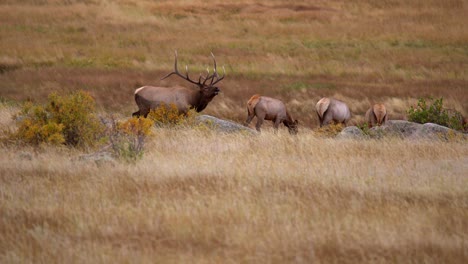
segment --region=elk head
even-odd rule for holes
[[[189,78],[188,67],[186,64],[185,71],[185,75],[181,74],[178,69],[177,55],[177,51],[175,51],[175,56],[174,71],[164,76],[161,80],[165,79],[174,74],[178,76],[199,87],[200,98],[198,104],[193,106],[197,112],[202,111],[215,96],[222,91],[215,85],[219,82],[224,79],[225,75],[225,69],[223,66],[223,76],[220,77],[217,72],[217,66],[215,58],[212,52],[211,55],[213,59],[214,65],[212,74],[210,74],[210,71],[207,67],[207,73],[205,77],[200,74],[197,82]]]
[[[293,135],[296,135],[298,132],[298,122],[299,124],[298,120],[295,120],[291,122],[287,121],[289,122],[284,122],[284,125],[288,128],[288,132]]]

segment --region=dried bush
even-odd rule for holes
[[[133,162],[142,157],[144,150],[144,146],[146,138],[151,135],[151,129],[155,122],[148,118],[138,117],[133,117],[123,122],[118,122],[113,119],[111,125],[108,130],[108,135],[111,146],[115,156],[129,162]]]
[[[334,137],[338,135],[345,127],[343,124],[339,123],[333,123],[328,125],[320,127],[314,130],[317,136],[324,137]]]
[[[11,135],[12,139],[36,146],[42,143],[47,143],[57,145],[65,142],[65,138],[63,134],[64,125],[58,123],[54,120],[51,119],[49,114],[43,106],[35,105],[30,102],[26,102],[18,115],[19,122],[19,126],[17,131]]]
[[[152,109],[148,115],[148,118],[154,121],[155,125],[160,127],[167,126],[172,127],[182,125],[188,125],[193,124],[194,117],[196,116],[196,110],[191,110],[186,113],[188,114],[180,113],[176,105],[172,103],[167,106],[163,103],[157,109]]]
[[[38,105],[28,102],[23,105],[19,113],[15,117],[18,121],[18,130],[12,134],[12,138],[16,140],[27,144],[38,145],[42,143],[61,144],[83,148],[88,147],[92,147],[98,144],[104,128],[102,124],[98,119],[95,113],[95,101],[87,92],[79,91],[67,96],[60,96],[55,93],[49,94],[48,101],[45,105]]]

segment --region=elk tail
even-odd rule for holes
[[[261,95],[257,94],[255,94],[248,100],[247,104],[248,114],[250,115],[254,113],[254,109],[258,102],[259,102]]]
[[[321,118],[323,118],[324,113],[326,112],[330,104],[330,99],[328,98],[321,98],[316,105],[316,109],[317,113],[320,117]]]
[[[386,115],[387,114],[385,106],[382,104],[375,104],[373,107],[373,111],[378,122],[380,125],[383,122]]]

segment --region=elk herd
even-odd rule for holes
[[[217,71],[216,61],[212,52],[211,54],[214,66],[212,74],[208,68],[205,77],[201,73],[197,81],[193,80],[189,77],[188,66],[185,67],[185,74],[179,73],[176,50],[175,54],[174,71],[164,76],[161,80],[166,78],[172,75],[176,75],[197,86],[198,90],[179,86],[173,87],[166,87],[144,86],[135,90],[135,101],[139,109],[132,115],[137,117],[142,116],[146,117],[151,110],[163,105],[175,104],[180,113],[186,114],[188,110],[192,108],[199,112],[205,109],[207,106],[220,91],[216,84],[225,78],[225,70],[223,66],[223,75],[220,77]],[[298,134],[298,120],[294,120],[284,104],[281,100],[256,94],[247,101],[247,118],[244,125],[248,126],[254,117],[257,117],[256,129],[259,133],[264,120],[272,121],[274,129],[277,130],[282,122],[288,129],[289,133],[294,134]],[[332,98],[324,97],[319,100],[315,107],[316,113],[319,119],[320,127],[327,125],[333,122],[346,125],[352,116],[349,108],[345,102]],[[375,126],[381,126],[387,121],[387,112],[385,106],[381,103],[377,103],[370,107],[366,113],[365,120],[369,128]]]

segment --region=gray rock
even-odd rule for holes
[[[389,136],[398,136],[404,138],[413,136],[415,132],[421,129],[422,125],[423,124],[420,124],[403,120],[388,120],[385,124],[379,128],[383,131],[384,135]]]
[[[235,133],[240,132],[252,134],[257,134],[257,131],[242,125],[234,122],[221,119],[212,116],[206,115],[201,115],[196,117],[196,121],[198,125],[205,125],[210,128],[219,131],[229,133]]]
[[[388,120],[386,124],[380,127],[374,127],[369,130],[369,136],[373,138],[381,138],[384,136],[395,136],[403,138],[414,139],[447,140],[452,138],[463,139],[467,139],[467,135],[452,129],[439,125],[431,123],[422,124],[401,120]]]
[[[344,139],[364,139],[366,136],[363,132],[362,130],[355,126],[351,126],[344,128],[337,136],[337,138]]]
[[[379,139],[383,138],[386,134],[388,134],[389,133],[385,132],[384,127],[380,126],[376,126],[369,129],[368,134],[370,138]]]
[[[414,137],[418,138],[437,139],[448,140],[452,138],[466,139],[467,135],[457,131],[437,124],[431,123],[427,123],[422,125],[420,129],[413,134]]]
[[[99,152],[83,155],[82,155],[78,157],[78,161],[85,162],[93,162],[97,165],[100,166],[105,164],[109,164],[113,166],[114,166],[116,162],[111,152],[105,151],[99,151]]]
[[[19,153],[18,156],[19,158],[23,160],[27,160],[31,161],[33,159],[33,155],[29,152],[27,152],[23,151]]]

